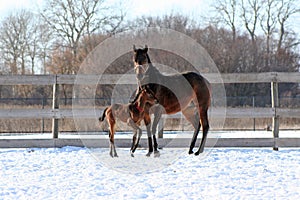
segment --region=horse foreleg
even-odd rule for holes
[[[158,144],[156,138],[156,129],[158,125],[159,121],[161,118],[163,111],[163,107],[161,106],[156,106],[154,109],[154,117],[152,125],[152,130],[153,144],[155,157],[159,157]]]
[[[208,132],[209,128],[209,124],[208,120],[207,109],[202,109],[200,113],[200,119],[203,129],[203,135],[200,146],[198,150],[195,154],[196,155],[200,155],[198,154],[203,153],[205,144],[206,142]]]
[[[154,122],[156,118],[158,118],[156,121],[158,122],[154,123],[153,121],[152,128],[152,133],[153,141],[154,153],[154,157],[158,157],[160,156],[160,152],[158,150],[158,145],[156,137],[156,129],[155,127],[155,132],[153,132],[153,126],[154,126],[156,127],[160,118],[161,118],[161,114],[158,116],[155,115],[154,120]],[[151,141],[150,139],[149,141]]]
[[[148,142],[148,146],[149,150],[147,154],[146,155],[148,158],[153,152],[153,146],[151,134],[151,119],[149,114],[145,114],[144,118],[144,122],[146,126],[147,134]]]
[[[157,150],[158,146],[156,138],[156,132],[158,123],[160,119],[161,115],[157,115],[155,112],[154,117],[154,119],[152,125],[152,134],[154,145],[154,151],[159,151]],[[149,138],[149,135],[148,136]],[[151,138],[151,135],[150,136]]]
[[[147,127],[146,125],[147,131],[148,145],[148,147],[149,149],[147,154],[146,155],[148,158],[153,152],[153,146],[151,134],[150,129],[150,125],[148,125]]]

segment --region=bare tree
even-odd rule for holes
[[[235,41],[236,39],[237,30],[236,25],[237,21],[237,1],[235,0],[217,0],[215,4],[214,8],[217,12],[219,16],[221,21],[225,22],[226,25],[229,26],[232,32],[232,40]]]
[[[10,73],[15,74],[19,74],[19,68],[21,69],[20,71],[21,75],[26,73],[26,65],[28,53],[28,47],[31,43],[30,42],[32,34],[31,35],[32,25],[33,27],[32,20],[33,16],[32,13],[23,10],[17,13],[9,15],[2,23],[1,30],[0,39],[1,49],[4,53],[4,58],[6,63],[10,68]]]
[[[31,67],[31,74],[35,74],[35,68],[36,58],[38,57],[39,47],[40,37],[39,30],[39,26],[37,25],[33,26],[31,26],[29,32],[28,42],[27,49],[27,53],[30,59]],[[34,20],[33,23],[33,24],[37,24],[39,22]]]
[[[261,18],[261,27],[266,37],[266,52],[265,67],[268,69],[270,69],[270,58],[271,60],[270,54],[271,49],[270,44],[272,35],[273,35],[276,28],[276,15],[274,15],[276,8],[277,1],[275,0],[267,0],[265,5],[264,8],[265,11]]]
[[[260,13],[261,7],[262,9],[262,4],[258,2],[262,2],[263,1],[255,0],[243,0],[241,1],[242,15],[242,19],[245,25],[245,27],[251,38],[252,44],[255,45],[255,40],[257,27],[257,23],[259,22]]]
[[[89,36],[93,33],[97,31],[102,31],[111,32],[116,30],[120,23],[123,19],[123,15],[113,14],[109,8],[104,5],[104,0],[83,0],[79,1],[75,0],[50,0],[41,14],[46,21],[52,28],[63,43],[62,46],[64,45],[70,48],[73,55],[73,60],[72,67],[73,65],[72,73],[76,73],[78,65],[77,61],[77,57],[78,53],[79,43],[82,38],[87,35]]]
[[[165,15],[161,17],[157,16],[145,16],[139,17],[131,21],[127,22],[127,26],[129,30],[136,30],[142,28],[154,27],[171,29],[184,33],[188,34],[188,30],[195,26],[195,22],[186,16],[178,14],[171,14],[169,15]]]
[[[283,41],[284,41],[284,37],[286,33],[286,28],[288,20],[292,17],[291,16],[297,13],[300,13],[300,9],[299,5],[296,5],[297,1],[295,0],[280,0],[278,8],[277,18],[279,25],[279,38],[277,48],[277,52],[279,52],[282,47]],[[299,43],[299,41],[293,44],[294,45],[298,45]]]
[[[41,72],[42,74],[46,74],[47,73],[47,69],[46,65],[47,59],[49,59],[51,57],[51,53],[53,44],[53,40],[54,38],[51,29],[47,23],[45,23],[41,18],[40,20],[40,24],[39,22],[38,29],[39,45],[38,56],[42,64]]]
[[[1,42],[1,49],[3,53],[3,57],[5,61],[4,61],[6,66],[7,64],[10,68],[10,73],[15,74],[19,73],[18,72],[18,67],[17,63],[19,56],[19,49],[20,31],[20,27],[17,23],[17,20],[18,21],[16,17],[12,15],[9,16],[3,20],[1,28],[1,32],[0,36]]]
[[[264,1],[254,0],[242,0],[240,5],[241,7],[241,12],[242,10],[241,16],[243,23],[251,39],[251,44],[249,48],[250,48],[249,57],[247,60],[251,60],[250,62],[252,66],[251,65],[252,70],[257,72],[260,70],[258,65],[259,61],[258,54],[259,52],[257,44],[257,37],[256,32],[258,28],[259,19],[261,14],[261,10],[263,6]]]

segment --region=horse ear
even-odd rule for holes
[[[143,90],[145,93],[149,93],[148,92],[147,88],[143,88]]]
[[[144,51],[146,54],[148,50],[148,46],[146,45],[145,45]]]
[[[133,51],[136,52],[137,50],[134,44],[133,46]]]
[[[151,89],[150,89],[149,85],[145,85],[144,90],[146,91],[144,92],[151,93]]]

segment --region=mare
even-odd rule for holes
[[[208,114],[208,110],[211,103],[211,87],[209,82],[202,76],[198,73],[194,72],[187,72],[170,75],[164,75],[155,67],[153,65],[148,54],[148,48],[146,44],[145,48],[136,49],[133,45],[134,57],[133,55],[134,68],[140,89],[147,88],[154,96],[163,107],[166,114],[174,114],[181,111],[187,120],[193,124],[194,132],[189,149],[189,154],[194,154],[193,149],[195,145],[201,125],[203,134],[199,149],[195,153],[196,156],[203,152],[206,141],[209,128]],[[196,112],[191,112],[190,106],[192,102]],[[148,68],[144,67],[148,64]],[[154,123],[153,126],[157,126]]]
[[[114,143],[114,139],[116,120],[117,119],[128,124],[129,126],[133,128],[133,137],[132,144],[130,152],[132,157],[137,147],[142,134],[142,131],[140,127],[141,122],[145,117],[145,106],[147,102],[152,105],[156,103],[156,99],[154,97],[151,93],[146,91],[146,89],[144,89],[139,92],[137,99],[134,102],[126,104],[113,104],[105,109],[102,115],[99,119],[99,121],[104,121],[105,117],[109,125],[110,152],[110,157],[118,157],[115,147]]]

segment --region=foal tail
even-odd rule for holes
[[[106,110],[110,107],[106,107],[108,108],[105,108],[101,117],[99,117],[99,121],[103,121],[105,119],[106,115]]]

